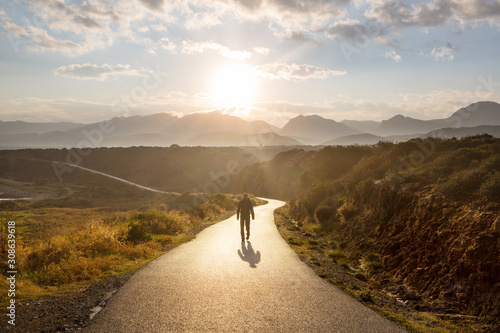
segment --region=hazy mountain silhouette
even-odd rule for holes
[[[168,146],[174,143],[182,145],[256,145],[268,145],[369,144],[382,139],[386,141],[401,141],[420,136],[460,136],[485,133],[497,136],[497,129],[493,126],[500,126],[500,104],[493,102],[478,102],[456,111],[450,117],[442,119],[424,120],[398,115],[382,122],[345,120],[340,122],[314,115],[306,116],[300,115],[290,120],[281,129],[262,121],[249,121],[216,111],[207,113],[198,113],[179,117],[166,113],[161,113],[145,116],[117,117],[110,120],[92,124],[64,123],[33,123],[17,121],[9,122],[0,122],[0,147],[5,148],[33,147],[40,148],[44,147],[115,146]],[[265,133],[274,133],[268,141]],[[452,131],[453,128],[469,128]]]
[[[169,137],[174,137],[182,139],[188,139],[200,134],[230,132],[241,134],[255,134],[265,132],[274,132],[278,130],[278,128],[263,121],[247,121],[240,118],[222,113],[218,111],[213,112],[189,114],[171,123],[164,131],[160,132],[162,134]]]
[[[352,145],[356,144],[363,145],[370,145],[378,143],[380,141],[385,141],[385,138],[380,136],[375,135],[366,133],[361,134],[356,134],[342,137],[327,141],[322,145]]]
[[[484,125],[500,125],[500,104],[493,102],[482,101],[484,102],[480,102],[474,103],[466,107],[460,109],[454,113],[448,118],[444,120],[448,125],[443,127],[474,127]]]
[[[369,121],[349,120],[344,120],[340,122],[355,130],[361,133],[372,133],[380,124],[380,122],[367,120]]]
[[[40,134],[59,131],[67,131],[76,128],[80,127],[84,124],[68,122],[46,123],[36,123],[20,121],[12,121],[4,122],[0,120],[0,135],[22,134],[26,133],[33,134]]]
[[[443,127],[443,121],[425,120],[420,120],[409,117],[404,116],[399,114],[387,120],[382,121],[373,131],[374,134],[384,136],[397,135],[401,135],[417,133],[426,133],[433,130]]]
[[[61,148],[65,147],[68,148],[77,146],[80,139],[78,136],[65,132],[55,131],[56,132],[42,133],[41,134],[35,133],[28,133],[16,134],[0,135],[0,148],[19,148],[23,147],[36,148],[47,148],[45,147]]]
[[[328,140],[348,135],[360,133],[344,124],[330,119],[326,119],[316,115],[305,116],[299,115],[289,121],[279,132],[282,135],[294,138],[305,143],[310,143],[319,144]]]
[[[156,146],[160,147],[169,146],[174,143],[176,143],[175,139],[168,138],[160,134],[154,133],[140,133],[136,134],[120,136],[117,136],[104,139],[101,146],[106,147],[122,147],[145,146],[149,146],[153,147]]]
[[[192,146],[271,146],[291,146],[302,145],[302,143],[291,138],[282,136],[272,132],[269,132],[261,134],[242,134],[231,132],[222,132],[220,133],[211,133],[201,134],[181,143],[185,145]]]

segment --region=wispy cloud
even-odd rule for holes
[[[266,56],[270,53],[270,49],[265,47],[256,47],[253,49],[256,53],[261,54]]]
[[[9,32],[18,37],[21,36],[28,36],[28,33],[25,28],[18,25],[14,23],[10,22],[1,22],[0,25],[2,28]]]
[[[267,64],[258,66],[255,69],[262,77],[273,80],[279,79],[292,80],[322,79],[326,79],[332,76],[341,76],[346,74],[347,72],[328,69],[306,64],[299,65],[294,63],[290,64],[282,63],[275,63],[271,64]]]
[[[454,60],[454,48],[449,46],[441,46],[443,47],[436,48],[434,47],[431,52],[431,54],[434,58],[435,60],[446,61],[450,61]]]
[[[396,62],[398,62],[398,63],[402,61],[402,57],[394,51],[389,51],[385,53],[385,57],[388,58],[392,59]]]
[[[81,80],[92,80],[105,81],[111,77],[119,75],[130,76],[143,76],[142,72],[137,70],[131,69],[129,65],[118,64],[113,66],[108,64],[99,65],[87,63],[85,64],[74,64],[60,67],[54,70],[54,75]]]
[[[185,54],[204,53],[208,51],[214,51],[224,57],[235,60],[241,61],[249,59],[252,55],[250,51],[236,50],[232,50],[227,47],[212,41],[206,42],[196,42],[188,40],[182,41],[182,52]]]
[[[429,45],[426,47],[430,50],[429,51],[428,53],[422,51],[419,55],[426,57],[431,57],[435,59],[433,60],[440,61],[453,61],[455,58],[455,52],[459,50],[460,49],[456,46],[455,46],[450,43],[446,43],[445,45]]]

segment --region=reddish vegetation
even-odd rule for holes
[[[436,311],[443,313],[469,313],[473,315],[487,315],[491,318],[500,318],[500,256],[500,218],[497,213],[500,209],[500,204],[475,207],[466,203],[451,203],[442,196],[423,193],[413,193],[407,189],[403,189],[391,196],[385,196],[382,188],[373,207],[379,207],[380,211],[369,209],[353,218],[342,230],[343,239],[349,244],[348,249],[354,250],[365,247],[366,239],[374,240],[369,250],[380,253],[383,259],[383,269],[375,273],[372,278],[384,287],[385,272],[389,272],[392,277],[417,292],[409,294],[403,290],[401,297],[411,302],[417,309]],[[385,224],[379,224],[381,210],[393,211],[393,215]]]

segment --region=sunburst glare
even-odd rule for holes
[[[225,107],[243,107],[253,103],[254,102],[256,86],[256,75],[254,69],[247,65],[238,64],[226,67],[220,70],[215,74],[212,82],[211,95],[214,103],[219,104]]]

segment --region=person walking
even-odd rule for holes
[[[255,218],[253,205],[247,194],[244,194],[243,199],[239,202],[236,214],[237,220],[240,219],[240,225],[241,239],[243,243],[245,240],[245,228],[246,230],[246,240],[248,240],[250,235],[250,215],[253,221]]]

